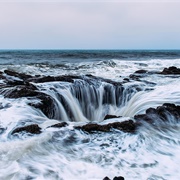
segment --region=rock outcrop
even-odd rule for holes
[[[95,123],[91,124],[93,123],[91,123],[81,126],[76,126],[75,128],[89,133],[98,132],[98,131],[101,132],[110,132],[112,128],[113,129],[116,129],[124,132],[133,133],[135,132],[137,127],[135,122],[131,120],[126,120],[128,121],[119,122],[107,123],[109,124],[102,125]]]
[[[145,114],[136,115],[134,118],[137,122],[141,122],[144,121],[148,122],[152,124],[153,123],[157,124],[158,123],[164,122],[168,122],[169,118],[169,117],[173,117],[174,122],[179,122],[180,120],[180,106],[177,105],[177,106],[174,104],[166,103],[161,106],[159,106],[155,109],[156,108],[149,108],[147,109]]]
[[[32,124],[27,126],[21,127],[19,127],[13,130],[11,134],[19,133],[24,131],[28,133],[35,134],[40,134],[41,132],[41,128],[36,124]]]
[[[162,72],[158,73],[160,74],[167,75],[180,75],[180,68],[174,67],[176,66],[172,66],[168,68],[164,68]]]

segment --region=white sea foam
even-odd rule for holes
[[[130,82],[123,86],[128,92],[123,94],[124,97],[122,105],[117,106],[114,99],[116,97],[112,95],[112,103],[108,105],[103,103],[103,96],[105,83],[100,85],[96,89],[98,96],[97,107],[95,108],[93,103],[83,104],[78,98],[74,96],[71,83],[58,82],[44,83],[36,84],[40,91],[50,95],[56,100],[56,114],[54,119],[49,119],[39,110],[29,106],[29,102],[41,100],[24,98],[16,99],[8,99],[0,96],[1,107],[0,112],[0,128],[5,129],[0,135],[0,179],[5,180],[22,180],[26,179],[47,180],[67,180],[71,179],[76,180],[101,180],[106,176],[112,179],[115,176],[124,176],[126,180],[158,180],[171,179],[176,180],[180,179],[180,140],[179,136],[180,126],[177,122],[174,122],[172,117],[169,117],[169,121],[156,128],[148,123],[144,123],[138,130],[136,134],[125,133],[114,129],[111,133],[100,133],[90,134],[74,129],[73,126],[84,124],[90,121],[93,121],[104,124],[108,122],[121,121],[127,120],[137,114],[143,113],[150,107],[156,107],[165,103],[174,103],[180,106],[180,79],[169,76],[165,77],[161,75],[153,74],[143,78],[145,80],[157,83],[148,90],[149,85],[142,82]],[[30,74],[50,75],[52,76],[68,74],[81,75],[90,74],[119,81],[133,73],[139,69],[145,69],[151,71],[162,71],[164,67],[175,66],[180,67],[180,62],[178,59],[174,60],[159,60],[129,61],[113,59],[113,60],[97,62],[67,63],[61,68],[55,66],[53,67],[46,65],[9,65],[8,69]],[[43,132],[39,135],[30,136],[25,133],[17,135],[11,135],[12,130],[18,127],[35,123],[39,124]],[[91,102],[95,95],[91,97],[89,95],[93,90],[90,84],[87,88],[83,84],[79,84],[85,87],[81,93],[88,94],[84,97],[82,97],[83,101]],[[73,122],[62,102],[59,101],[58,95],[62,95],[70,109],[75,121]],[[60,121],[66,121],[70,125],[61,129],[48,127]],[[107,113],[125,117],[112,119],[102,122],[103,118]],[[137,85],[142,91],[138,91],[134,88],[131,93],[127,89],[133,85]],[[8,67],[0,65],[2,70]],[[88,108],[88,118],[85,113]],[[115,90],[110,86],[111,92]]]

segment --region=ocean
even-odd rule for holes
[[[95,180],[112,179],[116,177],[127,180],[180,180],[180,174],[180,50],[0,50],[0,180]]]

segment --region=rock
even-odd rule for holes
[[[108,132],[110,131],[110,126],[100,125],[99,125],[95,123],[93,124],[88,124],[81,126],[74,127],[77,129],[80,129],[89,133],[96,132],[94,131]]]
[[[128,121],[118,122],[112,123],[109,125],[113,128],[120,130],[124,132],[134,133],[136,131],[137,125],[134,121],[130,120],[126,120]]]
[[[110,180],[110,178],[106,176],[103,180]]]
[[[31,85],[21,85],[19,86],[15,86],[15,87],[11,89],[6,91],[4,94],[5,97],[8,98],[14,98],[29,97],[33,97],[38,95],[39,94],[36,90],[38,89],[35,86]]]
[[[131,74],[130,73],[129,78],[135,81],[140,81],[140,79],[139,79],[141,76],[133,74]]]
[[[81,77],[77,76],[72,76],[68,75],[70,76],[54,76],[56,77],[51,76],[47,76],[41,77],[42,76],[38,77],[32,78],[28,80],[29,82],[40,83],[49,82],[60,81],[73,83],[74,81],[74,79],[78,79]]]
[[[26,79],[33,78],[31,77],[33,76],[22,73],[19,73],[14,71],[8,70],[4,70],[4,73],[10,76],[12,76],[17,77],[23,80],[28,80]]]
[[[31,98],[33,97],[41,100],[40,101],[39,103],[29,103],[29,105],[39,109],[48,117],[51,118],[53,118],[55,113],[54,112],[54,108],[56,104],[55,103],[54,99],[50,96],[44,93],[38,91],[36,87],[34,85],[30,84],[26,85],[22,85],[13,87],[15,88],[5,90],[2,94],[7,98],[20,98],[24,97]]]
[[[88,77],[90,79],[96,80],[101,82],[105,82],[115,86],[122,86],[122,83],[121,82],[117,82],[112,80],[99,77],[91,75],[92,74],[88,74],[86,75],[84,80],[89,80],[85,78]]]
[[[129,78],[124,78],[123,81],[123,83],[127,83],[130,82]]]
[[[111,115],[107,114],[104,118],[104,120],[109,119],[115,118],[119,118],[121,116]]]
[[[114,177],[113,180],[125,180],[124,177],[120,176],[116,177]],[[106,176],[103,180],[110,180],[110,178]]]
[[[97,131],[104,132],[110,132],[110,131],[112,128],[117,129],[124,132],[134,133],[137,127],[136,123],[135,123],[131,120],[126,120],[128,121],[119,122],[109,123],[104,125],[100,125],[95,123],[91,124],[90,123],[82,126],[78,126],[74,128],[79,129],[85,131],[89,133],[92,133]]]
[[[28,133],[35,134],[40,134],[41,132],[41,128],[36,124],[32,124],[27,126],[21,127],[19,127],[13,130],[11,134],[13,135],[13,134],[22,132],[24,131]],[[66,122],[61,122],[63,123],[59,123],[48,127],[46,128],[54,127],[59,128],[64,127],[68,125]],[[3,128],[0,128],[0,135],[1,133],[2,130],[1,129]]]
[[[144,70],[143,69],[135,71],[135,73],[140,74],[148,73],[147,72],[147,70]]]
[[[32,134],[40,134],[41,132],[41,128],[36,124],[32,124],[27,126],[21,127],[19,127],[13,130],[11,134],[19,133],[24,131]]]
[[[160,74],[167,75],[180,75],[180,68],[174,67],[176,66],[172,66],[168,68],[164,68],[162,72],[158,73]]]
[[[114,177],[113,180],[125,180],[124,177],[120,176],[116,177]]]
[[[55,109],[56,103],[54,99],[50,96],[46,94],[38,92],[38,93],[35,97],[41,100],[39,103],[29,103],[29,105],[39,109],[49,118],[51,119],[52,117],[52,120],[55,116]]]
[[[145,114],[135,115],[134,118],[136,120],[139,122],[145,121],[149,123],[154,123],[167,122],[169,118],[169,116],[173,116],[174,120],[174,121],[179,122],[180,118],[180,106],[176,106],[175,104],[166,103],[161,106],[159,106],[155,109],[156,108],[149,108],[147,109]]]
[[[64,122],[56,124],[55,124],[51,126],[50,126],[47,128],[51,127],[55,128],[59,128],[63,127],[68,126],[68,123]]]

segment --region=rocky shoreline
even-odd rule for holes
[[[4,70],[4,72],[0,72],[0,79],[4,81],[0,85],[0,93],[6,98],[20,98],[25,97],[30,98],[34,97],[40,100],[40,103],[32,104],[34,103],[29,103],[30,106],[40,109],[47,117],[52,118],[54,113],[53,110],[56,104],[53,98],[49,95],[39,91],[34,83],[55,82],[53,81],[74,83],[76,79],[82,80],[89,84],[93,85],[95,80],[97,85],[99,81],[100,82],[105,82],[115,87],[119,87],[123,89],[123,84],[127,82],[117,82],[110,80],[97,77],[91,75],[83,76],[60,76],[56,77],[46,76],[33,76],[8,70]],[[140,114],[135,116],[131,119],[121,122],[115,122],[101,125],[96,123],[89,123],[82,126],[77,126],[73,128],[89,133],[100,132],[110,132],[113,128],[124,132],[131,133],[135,133],[138,128],[142,126],[142,122],[147,122],[155,125],[156,124],[167,121],[168,115],[172,115],[177,122],[180,118],[180,106],[176,106],[175,104],[170,104],[166,103],[161,106],[157,107],[156,109],[152,108],[147,109],[145,114]],[[130,79],[137,80],[139,81],[141,77],[150,74],[155,73],[163,75],[180,75],[180,68],[174,67],[170,67],[168,68],[164,68],[162,72],[149,72],[146,70],[140,70],[136,71],[133,75],[130,75]],[[12,131],[12,134],[17,133],[24,131],[34,134],[41,134],[41,128],[36,124],[26,126],[17,128]],[[58,123],[60,124],[55,124],[54,127],[59,127],[59,128],[69,125],[65,122]],[[109,119],[118,118],[117,116],[113,115],[109,115],[107,114],[103,120]],[[108,88],[105,96],[109,96]]]
[[[37,83],[58,82],[65,82],[69,83],[75,87],[78,93],[79,84],[75,80],[80,80],[86,85],[93,88],[94,92],[96,88],[102,83],[105,83],[104,90],[104,96],[103,104],[113,103],[111,99],[111,95],[109,90],[113,87],[115,92],[116,96],[124,92],[124,84],[133,81],[139,81],[152,86],[156,84],[153,82],[149,82],[142,80],[142,78],[153,74],[157,74],[161,76],[170,76],[179,77],[180,73],[180,68],[174,67],[168,67],[170,68],[165,68],[160,72],[153,72],[146,70],[142,69],[137,71],[130,75],[121,82],[117,82],[111,80],[93,76],[94,75],[78,76],[59,76],[55,77],[49,76],[33,76],[8,70],[4,70],[4,72],[0,72],[0,92],[5,98],[9,98],[14,99],[27,97],[25,98],[29,99],[34,98],[40,100],[38,103],[34,103],[30,102],[28,105],[41,111],[47,118],[53,119],[55,112],[54,110],[57,104],[53,97],[45,93],[40,91],[36,85]],[[113,114],[106,114],[103,120],[99,123],[96,122],[86,123],[82,125],[74,125],[71,127],[71,131],[76,131],[81,132],[85,135],[89,135],[95,133],[111,133],[115,130],[117,132],[135,134],[146,124],[148,124],[154,128],[158,128],[159,126],[169,122],[169,117],[173,118],[173,124],[179,123],[180,119],[180,106],[175,104],[169,103],[165,103],[155,108],[147,108],[144,114],[138,114],[128,119],[124,120],[120,120],[121,116],[117,116]],[[50,128],[56,128],[57,130],[63,128],[66,130],[70,125],[70,123],[62,121],[59,121],[59,123],[55,123],[52,125],[42,129],[41,124],[35,124],[35,123],[22,126],[15,127],[10,133],[12,137],[22,133],[26,133],[32,135],[37,136],[45,131]],[[65,107],[67,112],[71,113],[63,97],[59,97]],[[133,87],[137,92],[142,90],[138,86],[134,85],[129,89],[130,92]],[[112,179],[115,180],[124,180],[124,177],[120,176],[117,176]],[[0,104],[0,109],[9,108],[7,107],[11,105],[6,105]],[[6,130],[0,127],[0,135]],[[102,180],[110,180],[110,177],[106,177]],[[75,91],[75,96],[79,96],[76,93]],[[115,102],[119,105],[119,102]],[[111,122],[108,121],[110,118]]]

